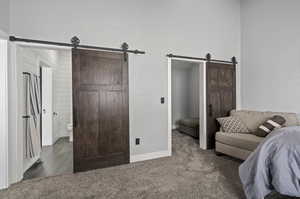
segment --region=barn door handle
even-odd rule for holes
[[[209,115],[210,116],[214,115],[213,114],[213,108],[212,104],[209,104],[208,108],[209,110],[208,109]]]

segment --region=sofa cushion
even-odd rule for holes
[[[217,120],[221,126],[222,130],[228,133],[249,133],[249,131],[243,122],[237,117],[229,116],[231,117],[227,117],[217,118]]]
[[[255,150],[256,148],[259,144],[264,138],[260,137],[250,134],[245,134],[235,133],[233,134],[221,132],[217,132],[216,135],[216,141],[221,143],[225,144],[239,148],[251,151]]]
[[[232,110],[230,114],[231,116],[235,116],[239,117],[251,132],[253,132],[257,130],[258,126],[268,119],[269,118],[273,117],[275,115],[279,115],[285,118],[286,120],[285,126],[296,126],[300,125],[298,118],[296,113],[273,112],[264,112],[256,111],[238,110]]]

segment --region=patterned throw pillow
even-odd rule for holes
[[[274,116],[266,121],[261,125],[258,127],[257,131],[253,132],[254,135],[261,137],[265,137],[271,132],[275,129],[279,128],[283,127],[282,126],[286,121],[284,117],[277,115]]]
[[[230,117],[217,118],[217,120],[220,124],[223,131],[229,133],[249,133],[249,131],[244,123],[237,117],[230,116]]]

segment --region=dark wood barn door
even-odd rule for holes
[[[73,76],[73,103],[74,141],[73,145],[74,161],[74,172],[82,171],[112,166],[122,164],[129,163],[129,121],[128,88],[128,64],[124,58],[124,54],[120,53],[115,53],[77,49],[73,49],[72,54]]]
[[[230,111],[236,108],[236,72],[234,64],[228,64],[208,62],[206,64],[206,69],[207,95],[206,93],[207,99],[207,144],[209,149],[215,148],[215,134],[219,129],[219,125],[215,118],[228,116]]]

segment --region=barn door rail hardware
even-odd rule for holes
[[[189,59],[204,61],[211,62],[215,62],[229,64],[237,64],[238,62],[236,61],[236,57],[232,57],[231,60],[231,61],[222,60],[214,59],[211,58],[211,54],[209,53],[208,53],[205,58],[197,57],[184,56],[171,54],[167,54],[166,56],[170,58],[174,58]]]
[[[107,51],[118,52],[128,53],[141,54],[145,54],[145,51],[136,50],[132,50],[128,49],[128,44],[124,42],[121,47],[122,48],[113,48],[96,46],[86,45],[82,45],[80,44],[80,40],[79,38],[75,36],[71,38],[71,43],[55,42],[51,41],[39,40],[29,39],[16,37],[14,36],[10,36],[9,39],[12,42],[18,42],[33,43],[40,44],[57,46],[61,46],[73,48],[77,48],[90,49]]]

